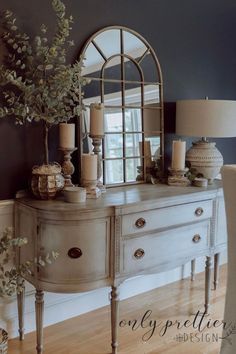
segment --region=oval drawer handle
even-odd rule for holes
[[[134,253],[134,257],[137,259],[140,259],[144,257],[145,253],[145,251],[141,248],[137,249]]]
[[[81,257],[82,255],[83,254],[81,249],[76,247],[72,247],[74,248],[69,249],[68,254],[69,257],[73,259],[76,259]]]
[[[204,210],[200,207],[198,207],[195,211],[195,215],[197,216],[201,216],[203,214]]]
[[[143,228],[145,226],[146,222],[147,221],[143,218],[140,218],[136,220],[135,225],[137,228]]]
[[[201,236],[198,234],[194,235],[194,236],[192,240],[194,243],[199,243],[201,239]]]

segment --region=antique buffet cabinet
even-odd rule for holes
[[[32,276],[26,276],[27,280],[35,286],[36,295],[37,354],[43,352],[42,342],[43,320],[43,291],[66,293],[87,291],[101,287],[111,286],[112,354],[117,353],[118,309],[118,289],[120,284],[128,278],[139,275],[161,272],[177,267],[200,256],[206,256],[206,277],[205,308],[207,312],[209,306],[211,257],[225,248],[226,238],[225,234],[219,226],[217,214],[222,202],[222,191],[220,187],[214,186],[208,188],[184,187],[170,187],[163,185],[142,185],[130,186],[111,189],[98,200],[89,200],[85,203],[80,205],[66,204],[63,200],[47,201],[39,201],[28,198],[23,198],[16,201],[16,226],[17,234],[23,235],[28,238],[28,244],[20,249],[19,262],[43,255],[52,250],[59,251],[59,257],[53,264],[45,268],[35,268]],[[20,334],[23,339],[23,292],[18,297],[19,306]]]
[[[43,323],[44,291],[64,293],[81,292],[103,287],[111,287],[111,312],[112,354],[118,353],[118,325],[119,285],[128,278],[140,275],[162,272],[179,266],[200,256],[206,256],[206,272],[205,311],[209,308],[211,257],[225,249],[226,235],[222,221],[218,216],[219,211],[223,215],[223,205],[222,188],[218,183],[206,188],[168,186],[164,184],[144,184],[152,172],[163,171],[164,139],[163,114],[163,96],[162,77],[159,63],[151,46],[138,34],[127,28],[112,26],[93,35],[85,45],[82,55],[86,57],[83,75],[90,83],[86,86],[84,103],[87,111],[91,102],[97,101],[104,104],[105,120],[105,136],[101,147],[102,179],[103,184],[112,186],[97,199],[88,199],[83,203],[74,204],[66,203],[62,197],[52,201],[35,200],[29,197],[17,199],[15,203],[15,226],[17,235],[27,237],[29,243],[20,249],[18,262],[22,262],[42,256],[53,250],[59,252],[59,258],[48,267],[38,268],[35,264],[33,274],[23,276],[36,288],[36,308],[37,354],[43,353]],[[24,293],[18,295],[19,325],[20,339],[24,337]],[[80,154],[85,150],[87,135],[85,130],[86,117],[81,117],[79,130]],[[145,149],[146,142],[151,145],[148,155]],[[217,265],[214,279],[217,281]]]

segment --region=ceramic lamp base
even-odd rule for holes
[[[199,140],[201,141],[194,142],[192,147],[187,151],[186,156],[186,161],[192,173],[205,178],[208,179],[208,183],[211,184],[217,175],[218,175],[223,164],[223,158],[219,150],[215,146],[215,142],[210,142],[203,140]]]

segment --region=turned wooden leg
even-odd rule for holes
[[[194,281],[195,279],[195,273],[196,263],[196,259],[192,259],[194,260],[191,260],[191,281]]]
[[[18,314],[18,318],[19,330],[18,328],[19,334],[19,339],[22,341],[24,338],[24,317],[25,299],[25,290],[24,279],[23,279],[19,277],[17,281],[18,285],[20,288],[18,292],[17,293],[17,300]]]
[[[220,257],[220,253],[218,253],[214,255],[214,290],[216,290],[219,280],[219,267]]]
[[[35,299],[36,299],[35,303],[36,317],[36,328],[37,344],[36,348],[37,354],[42,354],[43,352],[43,321],[44,301],[44,292],[41,290],[36,289]]]
[[[206,257],[205,275],[205,311],[208,315],[209,308],[210,298],[210,294],[211,276],[211,266],[212,264],[211,257]]]
[[[117,354],[118,352],[118,319],[119,299],[119,295],[118,288],[113,286],[112,285],[111,298],[111,325],[112,343],[111,342],[112,350],[112,354]]]

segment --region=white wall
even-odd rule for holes
[[[47,326],[81,314],[109,304],[109,287],[78,294],[63,294],[45,293],[45,310],[44,325]],[[120,299],[124,299],[153,289],[184,278],[190,276],[190,265],[189,263],[184,266],[170,271],[154,275],[140,276],[138,283],[136,278],[128,279],[120,288]],[[0,327],[5,328],[8,332],[10,337],[15,337],[18,335],[17,312],[15,297],[0,302]],[[34,289],[28,284],[26,294],[25,319],[25,329],[27,333],[35,330],[34,299]],[[0,201],[0,230],[2,230],[7,226],[13,225],[13,212],[14,206],[13,201]],[[199,258],[196,265],[196,273],[203,271],[205,266],[205,259]],[[226,263],[226,253],[221,253],[221,264]]]

